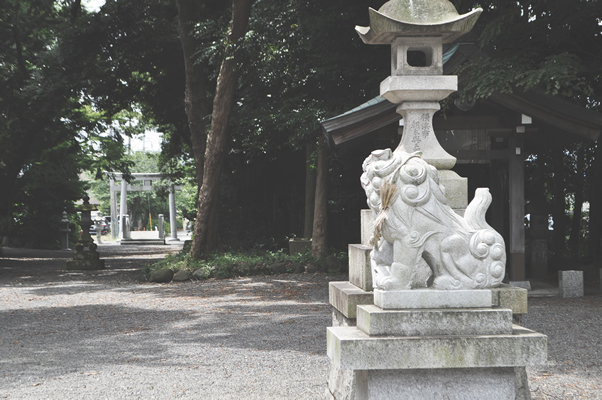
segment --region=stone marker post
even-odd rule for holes
[[[101,244],[102,229],[102,221],[98,220],[94,221],[96,236],[96,238],[98,242],[98,244]]]
[[[158,224],[159,239],[163,239],[165,238],[164,223],[164,216],[163,214],[159,214],[158,219],[159,217]]]
[[[403,137],[398,148],[373,151],[364,162],[361,180],[374,221],[369,228],[370,242],[350,247],[350,282],[330,286],[330,301],[346,318],[337,318],[327,332],[327,353],[332,362],[327,398],[334,399],[530,399],[525,366],[546,363],[548,337],[513,324],[514,307],[526,311],[517,301],[507,301],[508,295],[522,297],[527,291],[518,288],[506,289],[501,284],[505,271],[506,255],[503,237],[486,223],[485,214],[492,200],[487,188],[477,189],[474,200],[466,206],[467,181],[449,170],[456,162],[439,145],[432,127],[432,116],[439,108],[438,102],[457,89],[457,76],[443,76],[442,45],[453,41],[470,30],[480,15],[481,8],[461,16],[448,0],[390,0],[377,11],[370,8],[370,27],[355,27],[365,44],[390,44],[392,51],[391,75],[381,83],[381,95],[396,104],[405,121]],[[370,284],[373,288],[373,304],[367,303],[365,294]],[[502,308],[506,304],[513,304],[513,308]]]
[[[69,234],[71,230],[70,230],[69,226],[70,222],[68,218],[67,213],[66,211],[63,211],[60,226],[60,230],[61,250],[70,250],[69,245]]]
[[[179,241],[177,234],[177,218],[176,214],[175,195],[175,189],[173,183],[169,188],[169,198],[170,220],[170,237],[169,241]]]

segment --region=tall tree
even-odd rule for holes
[[[208,133],[202,172],[197,170],[197,174],[202,174],[202,183],[199,188],[198,206],[194,232],[194,237],[190,253],[195,258],[200,258],[204,251],[211,250],[208,245],[210,241],[209,233],[211,213],[215,212],[216,202],[219,191],[219,182],[224,155],[226,150],[228,121],[234,98],[234,91],[237,85],[237,65],[241,45],[247,30],[252,0],[232,0],[232,17],[228,34],[226,54],[222,62],[217,80],[216,91],[213,101],[213,106],[210,129]]]
[[[20,1],[6,0],[0,8],[0,40],[2,51],[0,74],[3,83],[0,94],[0,185],[4,188],[0,197],[0,236],[22,237],[19,242],[33,246],[52,246],[62,211],[72,209],[73,202],[83,194],[83,184],[77,179],[80,171],[110,164],[123,153],[118,148],[120,143],[98,134],[102,122],[88,106],[82,93],[85,82],[81,65],[70,41],[89,20],[79,1]],[[100,153],[107,157],[97,157]]]

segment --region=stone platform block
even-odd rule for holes
[[[329,282],[329,302],[335,309],[342,313],[344,317],[351,319],[356,319],[356,309],[358,305],[369,304],[373,304],[373,293],[365,291],[352,284],[346,281],[344,282]]]
[[[382,370],[358,371],[357,376],[358,385],[355,399],[388,400],[483,400],[487,399],[504,400],[526,399],[531,397],[521,396],[516,387],[516,373],[515,368],[461,368],[463,369],[395,370],[397,371]]]
[[[385,291],[378,289],[374,289],[374,304],[383,309],[424,309],[447,308],[488,308],[492,306],[492,297],[491,290],[446,290],[424,289],[418,289],[394,291]]]
[[[493,335],[512,334],[512,311],[508,309],[491,308],[469,309],[427,309],[383,310],[374,305],[362,305],[357,307],[357,328],[371,336],[433,336],[464,335]]]
[[[514,325],[512,334],[501,335],[451,336],[372,337],[355,327],[331,327],[327,329],[327,354],[336,367],[343,369],[366,370],[473,368],[508,367],[521,367],[529,365],[544,365],[547,360],[547,337],[542,334]]]
[[[526,314],[528,310],[528,291],[525,289],[517,287],[513,287],[506,284],[502,284],[497,288],[490,289],[492,294],[492,305],[497,307],[511,309],[514,315],[519,315]]]
[[[289,252],[291,255],[307,253],[307,252],[311,251],[312,242],[311,238],[290,238],[289,241]]]
[[[570,271],[559,271],[559,288],[560,296],[564,298],[577,297],[584,297],[584,290],[583,271],[568,270]]]
[[[361,244],[348,244],[349,270],[349,281],[354,285],[366,291],[373,291],[372,275],[371,266],[370,255],[372,248]]]

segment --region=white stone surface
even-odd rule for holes
[[[374,213],[371,209],[363,209],[360,214],[361,226],[361,244],[367,246],[369,245],[372,235],[374,228],[374,222],[375,218]]]
[[[506,308],[512,310],[513,315],[520,315],[528,313],[528,293],[526,289],[510,286],[502,283],[498,288],[494,288],[490,289],[492,294],[492,303],[494,307]]]
[[[327,352],[329,357],[338,368],[358,370],[403,369],[459,368],[517,367],[531,365],[544,365],[547,361],[547,337],[539,333],[514,325],[512,335],[453,336],[372,337],[355,327],[330,327],[327,331]]]
[[[514,368],[465,368],[463,369],[431,369],[401,370],[391,371],[387,370],[365,371],[359,372],[357,380],[359,384],[357,389],[356,400],[368,399],[373,400],[501,400],[512,400],[517,399],[515,385],[515,373]]]
[[[424,282],[416,282],[416,272],[423,259],[429,265],[434,279],[428,282],[429,287],[448,290],[479,289],[497,287],[504,277],[506,258],[504,238],[486,222],[485,215],[491,201],[491,196],[487,188],[477,188],[474,198],[466,209],[464,217],[457,215],[448,204],[444,188],[439,183],[438,171],[422,159],[419,153],[409,153],[398,148],[394,153],[389,149],[373,151],[363,164],[363,173],[360,179],[366,194],[369,206],[377,216],[371,245],[375,246],[371,256],[374,286],[384,290],[403,290],[426,286]],[[422,122],[412,129],[430,131],[430,117],[425,115]]]
[[[457,213],[462,216],[464,215],[464,211],[467,207],[468,191],[468,179],[460,176],[455,172],[450,170],[439,170],[439,182],[445,189],[445,194],[448,201],[448,205]]]
[[[359,305],[357,309],[357,328],[371,336],[436,336],[459,335],[496,335],[512,333],[512,311],[508,309],[491,308],[469,309],[438,309],[416,310],[384,310],[374,305]]]
[[[370,259],[371,247],[358,244],[350,244],[348,247],[349,269],[349,281],[354,285],[366,291],[372,291],[373,287],[371,265]]]
[[[400,143],[395,151],[409,153],[420,152],[423,160],[439,170],[449,170],[456,164],[456,158],[447,153],[439,143],[434,131],[431,123],[433,116],[440,108],[439,102],[417,102],[409,101],[403,103],[397,107],[397,112],[403,116],[404,123],[403,134]],[[462,200],[465,204],[467,200],[466,198]]]
[[[390,76],[381,82],[380,87],[380,95],[395,104],[400,104],[407,101],[434,102],[441,101],[457,90],[458,86],[457,76],[441,75],[426,75],[422,76]]]
[[[391,291],[387,291],[379,289],[374,289],[374,304],[379,307],[386,310],[397,309],[432,309],[441,308],[445,309],[454,308],[490,308],[492,305],[492,296],[491,291],[486,289],[478,290],[446,290],[422,289]]]
[[[442,37],[414,37],[408,38],[399,37],[391,45],[391,76],[422,75],[443,75],[443,62]],[[408,63],[408,52],[417,51],[424,53],[426,66],[413,66]]]
[[[355,319],[356,317],[356,313],[357,305],[368,304],[373,304],[373,293],[365,291],[350,283],[351,282],[329,282],[329,301],[332,306],[343,314],[346,318]]]
[[[559,271],[559,288],[560,296],[564,298],[577,297],[584,297],[584,292],[583,271],[568,270],[570,271]]]

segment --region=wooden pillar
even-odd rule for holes
[[[316,185],[316,169],[312,168],[311,162],[313,153],[317,147],[311,143],[306,145],[306,155],[305,160],[306,164],[305,189],[305,204],[303,237],[308,239],[312,237],[313,233],[314,208]]]
[[[525,214],[524,209],[525,196],[524,189],[524,160],[523,137],[519,134],[513,134],[509,141],[509,229],[510,233],[509,238],[508,271],[510,276],[510,280],[517,281],[521,281],[526,279],[525,266],[525,235],[524,218]]]
[[[329,150],[326,144],[322,139],[319,149],[317,163],[317,173],[314,212],[314,217],[312,237],[312,254],[316,257],[320,257],[326,254],[327,250],[327,227],[328,191]]]

